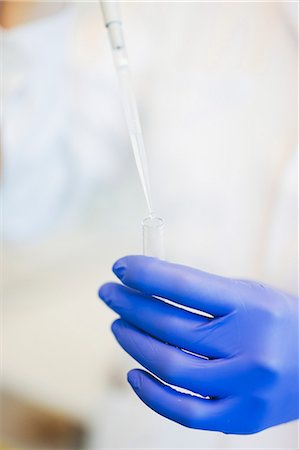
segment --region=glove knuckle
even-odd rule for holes
[[[138,278],[142,281],[142,285],[145,286],[151,286],[153,281],[153,273],[155,273],[157,269],[154,267],[158,265],[160,261],[159,261],[154,258],[148,258],[145,265],[144,263],[139,265],[138,268]]]
[[[277,365],[274,360],[270,357],[266,358],[255,355],[256,356],[247,359],[247,364],[243,368],[245,378],[245,382],[246,388],[248,392],[254,392],[258,389],[268,387],[275,383],[279,375],[279,371]]]
[[[268,408],[268,404],[264,398],[260,396],[254,395],[248,395],[239,400],[228,413],[227,416],[227,423],[224,432],[229,433],[233,432],[243,434],[254,434],[259,432],[266,428],[265,423],[265,418],[267,414]]]
[[[286,300],[283,296],[283,293],[277,291],[260,283],[255,283],[256,295],[260,300],[258,304],[258,308],[259,314],[261,318],[271,322],[280,321],[286,315],[287,311],[286,304],[287,304]]]
[[[267,320],[268,324],[272,324],[272,325],[281,321],[285,315],[284,305],[279,301],[275,299],[271,299],[267,305],[265,305],[261,311],[263,315],[263,319]]]
[[[199,420],[197,408],[194,405],[190,404],[186,404],[188,405],[184,405],[184,416],[181,421],[182,424],[188,427],[196,429],[200,427],[199,426],[200,420]]]
[[[180,365],[177,357],[175,354],[171,353],[165,358],[163,363],[161,366],[161,377],[168,382],[175,385],[178,381],[180,377]]]
[[[256,395],[252,395],[246,405],[245,403],[243,426],[245,430],[249,434],[253,434],[261,431],[266,428],[265,425],[265,418],[267,414],[269,407],[267,400],[264,397]],[[247,418],[250,417],[250,420]]]

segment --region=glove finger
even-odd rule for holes
[[[100,289],[99,295],[110,307],[129,323],[162,341],[195,353],[201,355],[212,358],[220,358],[233,355],[239,350],[238,330],[235,330],[237,326],[233,316],[227,316],[216,319],[210,319],[174,306],[156,298],[150,297],[124,286],[114,283],[108,283]]]
[[[177,386],[199,394],[203,396],[215,397],[231,395],[234,388],[235,368],[237,365],[234,359],[222,360],[206,360],[187,353],[175,347],[166,344],[144,333],[119,318],[112,324],[112,330],[117,340],[124,350],[143,366],[162,380],[169,384]]]
[[[146,405],[159,414],[187,427],[205,430],[218,431],[223,431],[227,420],[227,415],[229,399],[220,399],[214,400],[202,399],[198,397],[178,392],[168,386],[164,385],[146,372],[142,370],[135,369],[129,372],[128,376],[128,380],[133,389],[138,396]]]
[[[122,282],[128,286],[147,294],[165,298],[184,305],[201,310],[216,316],[225,315],[233,310],[242,295],[243,285],[235,280],[218,276],[185,266],[171,263],[154,258],[142,256],[127,256],[118,260],[113,267],[113,271]]]

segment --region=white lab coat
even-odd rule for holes
[[[86,420],[98,409],[90,448],[296,448],[296,424],[288,424],[253,436],[237,437],[185,429],[154,414],[141,404],[122,382],[126,369],[135,365],[114,343],[109,331],[109,323],[114,315],[96,302],[96,287],[110,277],[109,266],[120,255],[140,252],[139,223],[146,210],[127,136],[106,36],[97,4],[77,5],[58,15],[2,34],[4,45],[3,121],[4,201],[4,231],[7,240],[5,262],[7,342],[5,360],[6,382],[48,404],[73,412]],[[296,73],[297,54],[293,20],[297,5],[272,3],[129,3],[123,5],[126,35],[149,157],[154,200],[157,210],[166,220],[167,258],[223,275],[258,279],[295,294],[297,285],[296,235],[297,231],[296,181],[297,135]]]

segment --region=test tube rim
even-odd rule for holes
[[[153,217],[149,216],[145,218],[144,218],[142,222],[142,227],[153,228],[163,228],[164,226],[164,221],[162,218],[155,216]]]

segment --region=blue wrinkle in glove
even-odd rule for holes
[[[298,379],[298,299],[285,293],[255,282],[226,278],[206,273],[196,269],[143,256],[127,256],[114,263],[113,271],[123,284],[109,283],[102,286],[98,294],[104,302],[121,317],[112,324],[112,330],[117,340],[124,350],[147,370],[131,370],[128,375],[128,381],[138,396],[145,404],[158,413],[187,427],[233,434],[249,434],[258,432],[269,427],[299,418]],[[190,394],[179,392],[172,387],[188,389]],[[198,313],[187,311],[184,306],[197,310]],[[199,312],[209,313],[208,318]],[[175,305],[162,300],[171,300]]]

